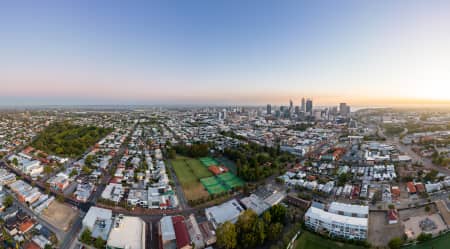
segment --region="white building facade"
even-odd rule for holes
[[[311,206],[305,215],[305,224],[311,229],[317,232],[322,231],[328,232],[330,236],[335,237],[339,237],[347,239],[358,240],[366,240],[368,232],[368,218],[357,217],[347,216],[346,215],[329,212],[319,208]]]

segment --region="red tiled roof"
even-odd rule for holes
[[[211,171],[214,175],[218,175],[220,174],[228,171],[229,170],[225,167],[213,165],[212,165],[208,167],[209,171]]]
[[[424,192],[425,192],[425,186],[421,183],[416,183],[415,186],[416,190],[421,193]]]
[[[41,249],[37,244],[32,241],[31,241],[27,243],[22,247],[25,249]]]
[[[122,178],[120,177],[113,177],[110,181],[110,183],[120,183],[122,180]]]
[[[21,224],[20,223],[19,230],[23,233],[24,233],[31,229],[34,225],[34,222],[30,220],[28,220],[26,221]]]
[[[184,217],[182,216],[174,216],[173,215],[172,220],[174,226],[176,239],[177,248],[182,248],[185,246],[190,244],[190,241],[188,231],[184,223]]]
[[[411,193],[416,193],[416,188],[413,183],[414,182],[408,182],[407,184],[408,192]]]

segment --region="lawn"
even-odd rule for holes
[[[308,231],[303,230],[296,243],[296,249],[335,249],[339,248],[346,249],[365,249],[365,247],[350,244],[346,244],[339,242],[333,241],[312,233]]]
[[[450,233],[447,233],[447,234],[427,242],[426,242],[416,245],[402,248],[405,249],[446,249],[450,247]]]
[[[202,164],[199,160],[195,159],[186,159],[185,161],[192,170],[193,172],[199,179],[202,178],[213,176],[213,174],[204,166]]]
[[[197,168],[205,169],[197,160],[181,157],[176,157],[178,158],[170,161],[174,169],[176,174],[179,181],[182,186],[186,199],[190,200],[194,200],[209,196],[208,192],[205,189],[201,183],[198,176],[201,175],[206,175],[205,171],[197,171]],[[212,175],[206,170],[210,177]],[[195,164],[194,161],[197,161]]]

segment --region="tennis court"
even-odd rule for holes
[[[228,188],[221,183],[218,178],[214,177],[209,177],[205,178],[199,179],[210,195],[211,194],[216,194],[224,192],[230,189]]]
[[[229,172],[222,174],[217,176],[224,184],[225,185],[230,189],[235,187],[242,186],[244,183],[240,178]]]
[[[220,184],[220,183],[217,179],[216,177],[206,177],[208,178],[204,178],[200,179],[201,182],[205,187],[215,185]]]
[[[203,157],[199,159],[202,163],[204,166],[208,167],[212,165],[219,165],[219,163],[214,159],[210,157]]]

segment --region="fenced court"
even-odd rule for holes
[[[216,176],[225,184],[229,189],[240,186],[243,186],[244,182],[240,178],[229,172]]]
[[[210,157],[203,157],[199,159],[202,163],[204,166],[208,167],[212,165],[219,165],[219,163],[214,159]]]
[[[208,177],[206,178],[200,179],[200,181],[206,189],[207,190],[209,194],[216,194],[224,192],[229,190],[229,188],[228,188],[221,183],[217,177]]]

